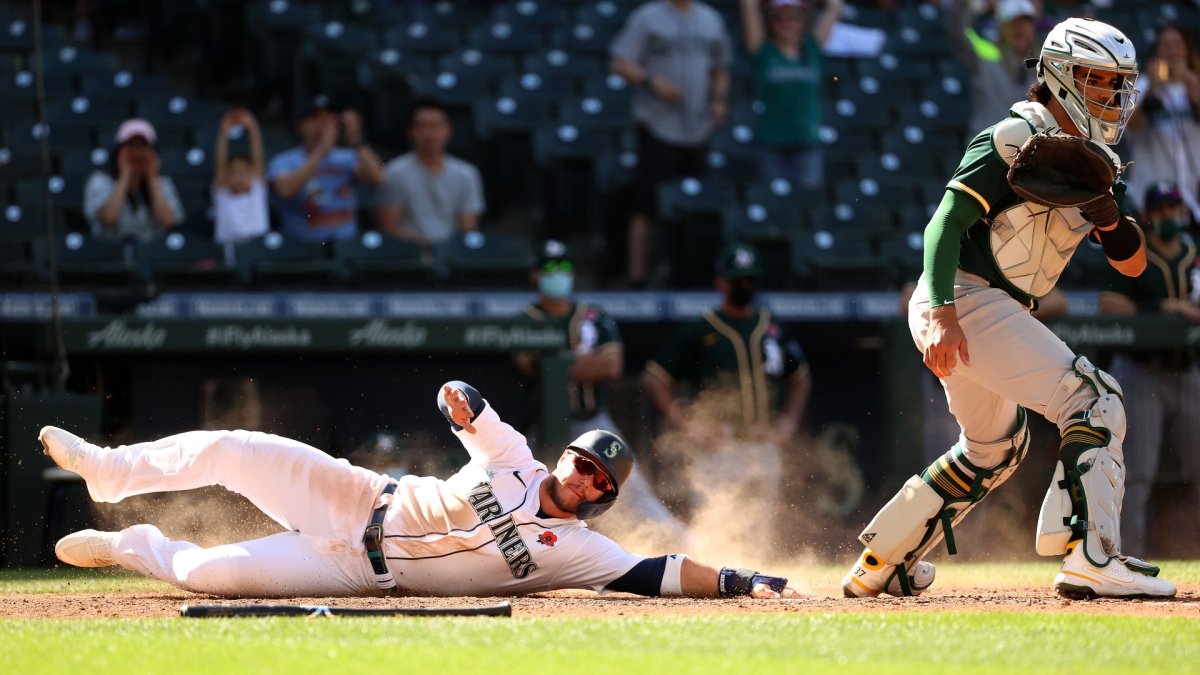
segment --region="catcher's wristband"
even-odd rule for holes
[[[723,597],[750,595],[755,585],[762,583],[768,585],[775,593],[782,593],[787,583],[787,579],[783,577],[778,577],[761,574],[756,571],[745,568],[736,568],[724,567],[719,571],[718,586],[719,594]]]

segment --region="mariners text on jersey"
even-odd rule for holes
[[[468,493],[467,499],[482,522],[488,526],[492,533],[496,544],[500,549],[514,578],[523,579],[539,567],[532,559],[532,554],[523,540],[511,515],[502,516],[502,508],[489,483],[481,482]]]

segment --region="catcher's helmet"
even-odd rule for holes
[[[1038,82],[1048,84],[1054,98],[1058,100],[1081,133],[1092,140],[1113,146],[1119,141],[1137,100],[1136,80],[1139,72],[1133,42],[1117,29],[1095,19],[1069,18],[1055,26],[1047,36],[1036,65]],[[1118,81],[1111,97],[1104,100],[1089,98],[1076,86],[1075,71],[1077,67],[1116,72]],[[1089,103],[1102,112],[1098,116],[1089,109]],[[1105,120],[1105,115],[1116,119]]]
[[[568,449],[590,459],[606,474],[614,488],[596,501],[582,501],[575,512],[577,517],[584,520],[598,516],[612,507],[618,495],[620,487],[628,477],[633,467],[634,459],[632,452],[627,443],[615,434],[604,430],[593,430],[583,434],[567,446]]]

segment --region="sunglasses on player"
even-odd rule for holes
[[[584,456],[571,452],[573,464],[576,471],[582,475],[587,476],[592,476],[592,483],[595,488],[603,493],[615,491],[613,484],[605,473],[595,462]]]

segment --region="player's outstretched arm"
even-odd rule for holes
[[[690,597],[715,597],[746,596],[765,599],[791,598],[801,596],[794,589],[788,586],[786,578],[767,575],[750,569],[725,567],[720,570],[685,557],[680,570],[680,584],[682,595]]]

